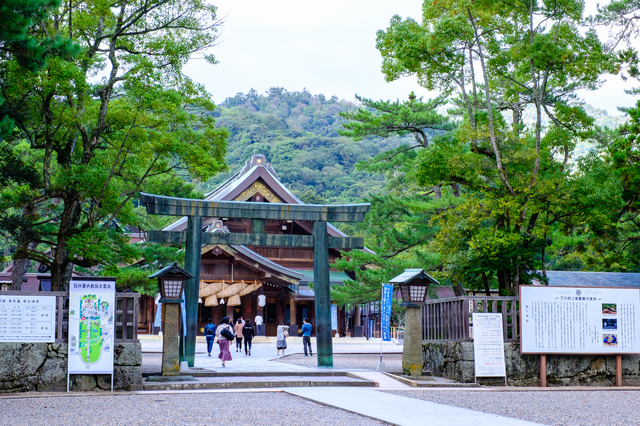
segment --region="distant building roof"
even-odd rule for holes
[[[546,271],[550,286],[572,286],[595,287],[640,287],[640,273],[626,273],[604,272],[561,271]]]

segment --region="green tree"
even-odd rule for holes
[[[137,223],[132,201],[150,178],[183,171],[195,178],[206,179],[224,168],[226,132],[222,129],[216,129],[212,115],[190,111],[211,111],[214,106],[204,88],[183,75],[182,67],[192,56],[200,54],[212,64],[215,60],[206,51],[216,43],[216,8],[200,0],[105,1],[91,1],[57,6],[31,33],[35,39],[58,33],[67,35],[80,47],[80,53],[71,61],[52,56],[41,71],[26,72],[17,66],[19,59],[13,56],[4,61],[3,95],[10,109],[23,101],[26,105],[20,117],[15,118],[16,140],[26,139],[28,146],[22,145],[21,155],[30,158],[39,170],[40,186],[19,204],[13,192],[2,194],[3,211],[11,209],[27,212],[17,228],[1,227],[12,236],[18,245],[13,259],[28,258],[37,261],[51,269],[53,289],[66,289],[73,265],[86,267],[129,259],[134,255],[119,225]]]
[[[594,31],[580,32],[580,23],[583,17],[583,3],[578,1],[555,3],[506,1],[440,1],[423,3],[423,23],[394,17],[389,28],[378,33],[377,45],[383,57],[383,72],[388,81],[414,74],[425,88],[454,92],[461,119],[456,131],[433,140],[430,149],[419,151],[416,172],[418,185],[429,186],[444,182],[455,182],[463,186],[469,194],[464,201],[443,212],[433,223],[440,227],[435,248],[442,251],[444,265],[480,266],[480,276],[494,270],[501,292],[512,294],[530,278],[525,271],[535,270],[544,252],[549,227],[566,215],[575,213],[570,203],[571,181],[567,165],[577,141],[589,135],[592,121],[574,101],[576,90],[596,88],[601,74],[614,71],[614,58],[600,41]],[[520,119],[527,105],[535,109],[534,126],[525,126]],[[550,120],[549,126],[543,126],[543,116]],[[465,232],[450,233],[454,228]],[[450,269],[452,280],[457,273]]]

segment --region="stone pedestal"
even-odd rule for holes
[[[416,305],[407,305],[406,308],[402,366],[404,374],[412,376],[421,376],[423,368],[422,345],[422,333],[421,310],[420,306]]]
[[[180,323],[180,305],[176,303],[166,303],[164,306],[164,324],[163,341],[162,374],[165,376],[173,376],[180,375],[179,355]]]

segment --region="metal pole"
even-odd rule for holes
[[[180,337],[183,344],[181,361],[188,361],[189,367],[194,367],[197,326],[197,319],[199,290],[202,237],[202,216],[189,216],[187,226],[187,239],[185,251],[185,270],[194,275],[193,279],[186,280],[184,289],[185,295],[185,303],[187,334],[184,338]]]
[[[314,281],[316,324],[318,367],[333,367],[333,358],[331,328],[331,303],[329,279],[329,263],[328,246],[327,221],[315,221],[313,225],[314,248],[313,252],[314,264]]]

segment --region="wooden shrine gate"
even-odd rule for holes
[[[187,334],[184,340],[184,358],[190,367],[194,366],[197,325],[198,289],[200,278],[201,252],[202,244],[212,244],[306,248],[313,248],[314,281],[318,367],[333,367],[333,360],[331,327],[329,269],[329,249],[364,249],[363,237],[329,237],[327,231],[327,222],[362,222],[370,208],[370,204],[335,205],[316,205],[269,203],[255,203],[232,201],[216,201],[185,199],[141,193],[141,202],[145,205],[148,214],[179,216],[188,216],[187,232],[167,231],[148,231],[147,242],[186,244],[185,269],[196,277],[185,282],[185,302]],[[210,233],[202,232],[202,217],[231,218],[243,218],[252,220],[252,233]],[[265,219],[300,221],[308,221],[313,223],[313,235],[265,234]]]

